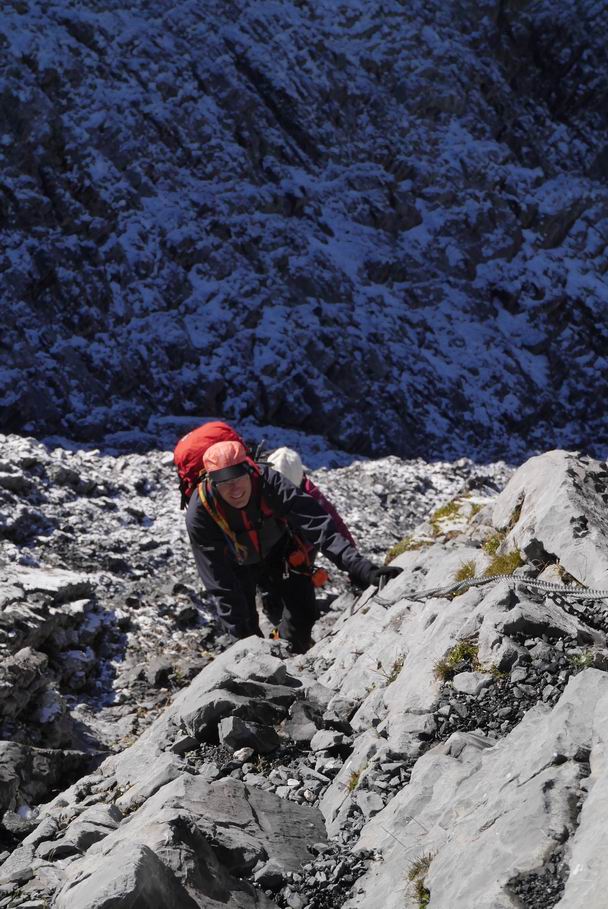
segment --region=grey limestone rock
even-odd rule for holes
[[[94,581],[86,575],[62,569],[49,567],[45,568],[19,566],[18,570],[3,568],[3,581],[9,583],[13,582],[23,589],[25,594],[39,593],[48,594],[57,604],[70,602],[91,595],[94,589]]]
[[[321,710],[313,704],[309,702],[297,701],[291,707],[289,711],[289,716],[283,725],[284,732],[295,742],[303,744],[311,742],[322,722]]]
[[[608,720],[608,693],[596,702],[593,717],[590,760],[591,775],[587,781],[587,793],[582,809],[578,829],[567,851],[567,858],[570,870],[563,895],[557,906],[561,909],[600,909],[605,902],[606,887],[608,887],[608,876],[604,859],[606,846],[606,830],[603,821],[608,805],[608,755],[606,747],[605,731]]]
[[[238,683],[232,692],[222,689],[212,691],[203,696],[194,710],[190,713],[182,713],[181,718],[186,730],[199,740],[212,740],[217,736],[218,723],[229,717],[242,719],[259,724],[272,724],[280,722],[285,716],[286,712],[285,708],[275,705],[272,701],[237,693],[240,689]],[[248,690],[243,682],[243,691]]]
[[[48,656],[26,646],[4,661],[0,668],[0,711],[3,719],[16,717],[25,710],[46,684],[45,672],[48,665]]]
[[[110,909],[118,904],[127,905],[136,903],[144,909],[156,909],[160,906],[179,906],[185,909],[196,909],[200,904],[191,897],[186,887],[151,848],[141,843],[125,843],[120,850],[107,861],[101,861],[98,857],[86,859],[67,874],[68,881],[56,896],[54,903],[56,909]],[[226,898],[229,892],[219,889],[218,896]],[[184,849],[184,860],[191,858]]]
[[[574,637],[582,643],[604,643],[606,638],[604,634],[585,625],[575,617],[568,614],[554,604],[546,601],[542,604],[535,603],[523,598],[511,611],[505,614],[498,627],[501,632],[507,636],[522,635],[526,637],[532,637],[546,635],[553,637],[570,636]]]
[[[197,748],[199,744],[198,740],[194,737],[189,735],[183,735],[177,739],[170,745],[169,750],[174,753],[180,755],[184,754]]]
[[[326,751],[330,752],[338,750],[345,744],[345,737],[343,733],[329,730],[318,730],[314,735],[310,741],[310,747],[312,752]]]
[[[388,734],[386,744],[387,753],[393,758],[412,760],[417,758],[425,747],[424,743],[431,738],[436,729],[436,724],[432,714],[398,713],[390,716],[386,724]],[[379,732],[383,731],[382,726],[378,726]]]
[[[358,706],[358,701],[338,695],[334,695],[329,702],[326,710],[323,716],[324,723],[347,733],[351,732],[350,721]]]
[[[117,807],[124,812],[132,811],[169,783],[183,774],[185,765],[182,759],[177,755],[169,752],[158,756],[150,766],[143,768],[136,782],[128,788],[126,792],[116,800]]]
[[[283,885],[285,870],[274,862],[266,862],[261,868],[254,873],[253,877],[256,883],[265,889],[276,891]]]
[[[522,550],[535,539],[544,551],[558,559],[562,567],[579,582],[591,587],[606,587],[608,580],[608,558],[605,543],[607,528],[604,473],[599,462],[591,460],[584,461],[574,453],[556,450],[530,459],[517,471],[496,500],[493,513],[493,524],[499,528],[507,527],[514,516],[516,520],[508,535],[508,542]]]
[[[87,808],[74,819],[62,832],[61,836],[50,841],[40,842],[36,849],[36,855],[41,858],[54,861],[67,855],[83,855],[92,844],[97,842],[106,836],[113,830],[117,829],[124,817],[117,805],[97,804]]]
[[[489,674],[480,672],[461,672],[454,676],[452,683],[455,689],[460,692],[474,696],[478,695],[480,691],[492,684],[492,678]]]
[[[352,753],[345,762],[320,800],[319,807],[326,821],[327,831],[330,836],[335,835],[339,830],[344,819],[350,808],[350,804],[359,785],[366,777],[375,758],[384,745],[384,741],[376,733],[370,731],[359,736],[356,742]]]
[[[292,674],[284,661],[268,653],[252,653],[246,655],[235,663],[234,670],[235,677],[245,680],[250,680],[278,686],[301,687],[302,683],[298,677]]]
[[[363,790],[355,793],[355,800],[357,804],[366,818],[372,817],[384,808],[384,803],[381,797],[376,793]]]
[[[485,748],[471,735],[460,735],[458,748],[432,749],[420,758],[414,768],[410,784],[367,824],[359,846],[383,849],[385,862],[360,880],[361,894],[351,903],[369,909],[403,905],[408,887],[402,873],[404,854],[435,854],[425,881],[438,905],[464,909],[472,904],[510,907],[509,884],[514,872],[542,867],[571,824],[570,807],[581,779],[580,751],[591,748],[596,704],[608,694],[608,677],[603,673],[589,669],[571,681],[554,710],[534,707],[508,737]],[[555,764],[554,754],[564,755],[564,760]],[[398,831],[399,843],[391,839],[392,831]],[[469,869],[465,877],[457,871],[463,867]]]
[[[29,844],[17,847],[0,866],[0,886],[7,885],[15,885],[30,881],[34,876],[34,868],[36,864],[35,855],[35,849],[34,845]]]
[[[52,489],[33,473],[33,492],[54,501],[35,505],[50,520],[65,508],[79,536],[74,550],[67,525],[55,538],[30,545],[32,559],[45,551],[68,565],[99,564],[94,597],[64,600],[48,586],[26,590],[19,582],[18,543],[7,541],[11,580],[0,592],[0,643],[13,658],[21,647],[47,653],[55,677],[6,722],[12,735],[26,736],[34,717],[69,708],[101,731],[98,714],[134,744],[120,744],[97,770],[30,814],[29,807],[49,794],[33,786],[39,776],[53,777],[49,748],[38,751],[12,741],[0,747],[0,799],[8,811],[5,828],[22,837],[21,813],[35,826],[0,868],[5,889],[27,884],[29,894],[70,908],[132,900],[139,886],[144,905],[272,906],[263,889],[275,888],[277,905],[343,905],[353,909],[412,909],[418,904],[406,870],[424,853],[435,856],[424,878],[434,905],[512,907],[514,881],[540,880],[553,873],[558,846],[568,873],[563,906],[594,905],[587,879],[603,881],[599,864],[604,842],[596,817],[602,814],[606,619],[600,603],[569,606],[505,583],[466,591],[453,598],[410,599],[412,592],[449,583],[464,561],[471,560],[481,572],[490,559],[481,547],[495,535],[489,493],[472,485],[446,516],[414,532],[413,548],[397,557],[404,573],[384,591],[342,597],[343,610],[324,612],[315,629],[317,642],[308,654],[292,658],[281,644],[255,637],[228,646],[213,640],[203,599],[197,599],[191,575],[168,576],[169,556],[188,558],[169,489],[169,458],[152,451],[144,458],[129,454],[113,463],[99,453],[48,455],[54,462],[77,466],[88,498],[69,482]],[[397,539],[422,505],[454,494],[455,477],[472,478],[470,465],[409,465],[392,459],[321,473],[347,504],[357,479],[370,498],[370,516],[379,522],[374,542]],[[564,464],[576,496],[563,499],[560,520],[574,517],[569,545],[594,557],[582,517],[589,499],[593,507],[587,525],[603,537],[601,465],[578,457]],[[153,692],[141,668],[160,658],[175,666],[196,661],[204,645],[210,662],[193,679],[179,672],[182,691]],[[521,510],[522,549],[527,558],[563,559],[539,532],[532,508]],[[78,672],[76,652],[85,657],[83,695],[44,699]],[[477,655],[460,661],[453,683],[445,682],[440,666],[464,639]],[[111,594],[116,649],[109,648],[99,604]],[[201,622],[180,628],[176,616],[195,604]],[[251,761],[269,735],[277,752]],[[110,683],[117,701],[108,707],[96,700]],[[362,515],[354,532],[370,537]],[[521,544],[508,535],[503,552]],[[332,843],[310,852],[328,833]],[[492,686],[479,689],[493,667]],[[96,526],[95,538],[84,530],[87,521]],[[537,569],[528,560],[524,570],[529,578]],[[96,677],[91,653],[103,671]],[[509,534],[517,533],[517,513]]]
[[[170,676],[173,670],[174,664],[173,660],[161,656],[152,661],[144,670],[147,681],[154,687],[166,687]]]
[[[280,736],[273,727],[259,724],[241,719],[235,715],[221,719],[218,730],[220,742],[235,750],[246,747],[251,747],[257,754],[267,754],[275,750],[281,742]]]
[[[112,875],[122,888],[128,882],[127,900],[135,885],[130,879],[134,865],[132,849],[139,855],[149,849],[156,855],[159,865],[149,868],[149,900],[157,899],[157,906],[170,898],[176,901],[165,905],[191,905],[179,902],[184,886],[197,906],[205,898],[209,906],[249,907],[274,905],[239,878],[264,857],[285,872],[297,870],[307,855],[306,844],[323,838],[323,825],[315,809],[302,807],[229,779],[210,784],[186,774],[159,790],[128,821],[92,847],[83,859],[73,862],[67,874],[67,881],[56,900],[58,907],[95,905],[110,885]],[[164,894],[168,881],[175,892],[169,897]]]
[[[58,784],[75,776],[87,768],[90,758],[86,753],[64,749],[40,749],[5,741],[0,741],[0,815],[5,809],[13,810],[23,804],[34,804],[42,802]]]

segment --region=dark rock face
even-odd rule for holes
[[[605,10],[592,3],[492,6],[390,2],[358,5],[284,3],[269,10],[250,2],[165,5],[137,0],[127,10],[49,0],[42,13],[32,0],[6,0],[1,27],[0,111],[2,146],[0,289],[3,305],[0,428],[96,440],[110,432],[145,426],[150,415],[220,413],[321,432],[347,450],[448,455],[483,443],[487,452],[534,446],[602,446],[606,362],[603,267],[607,192]],[[16,520],[14,535],[28,533]]]

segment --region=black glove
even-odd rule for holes
[[[377,587],[380,591],[386,583],[400,574],[404,570],[400,567],[388,565],[377,568],[370,572],[368,584]]]

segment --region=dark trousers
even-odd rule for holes
[[[260,634],[256,603],[256,590],[271,603],[277,618],[280,613],[278,628],[280,637],[291,643],[295,652],[305,652],[310,643],[310,637],[316,614],[315,590],[310,575],[291,571],[285,573],[284,545],[279,545],[259,565],[243,566],[236,570],[246,600],[248,613],[244,623],[248,628],[248,634]]]

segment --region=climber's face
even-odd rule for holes
[[[247,474],[234,479],[215,484],[218,492],[224,501],[235,508],[241,509],[245,508],[249,501],[252,491],[252,484],[251,477]]]

